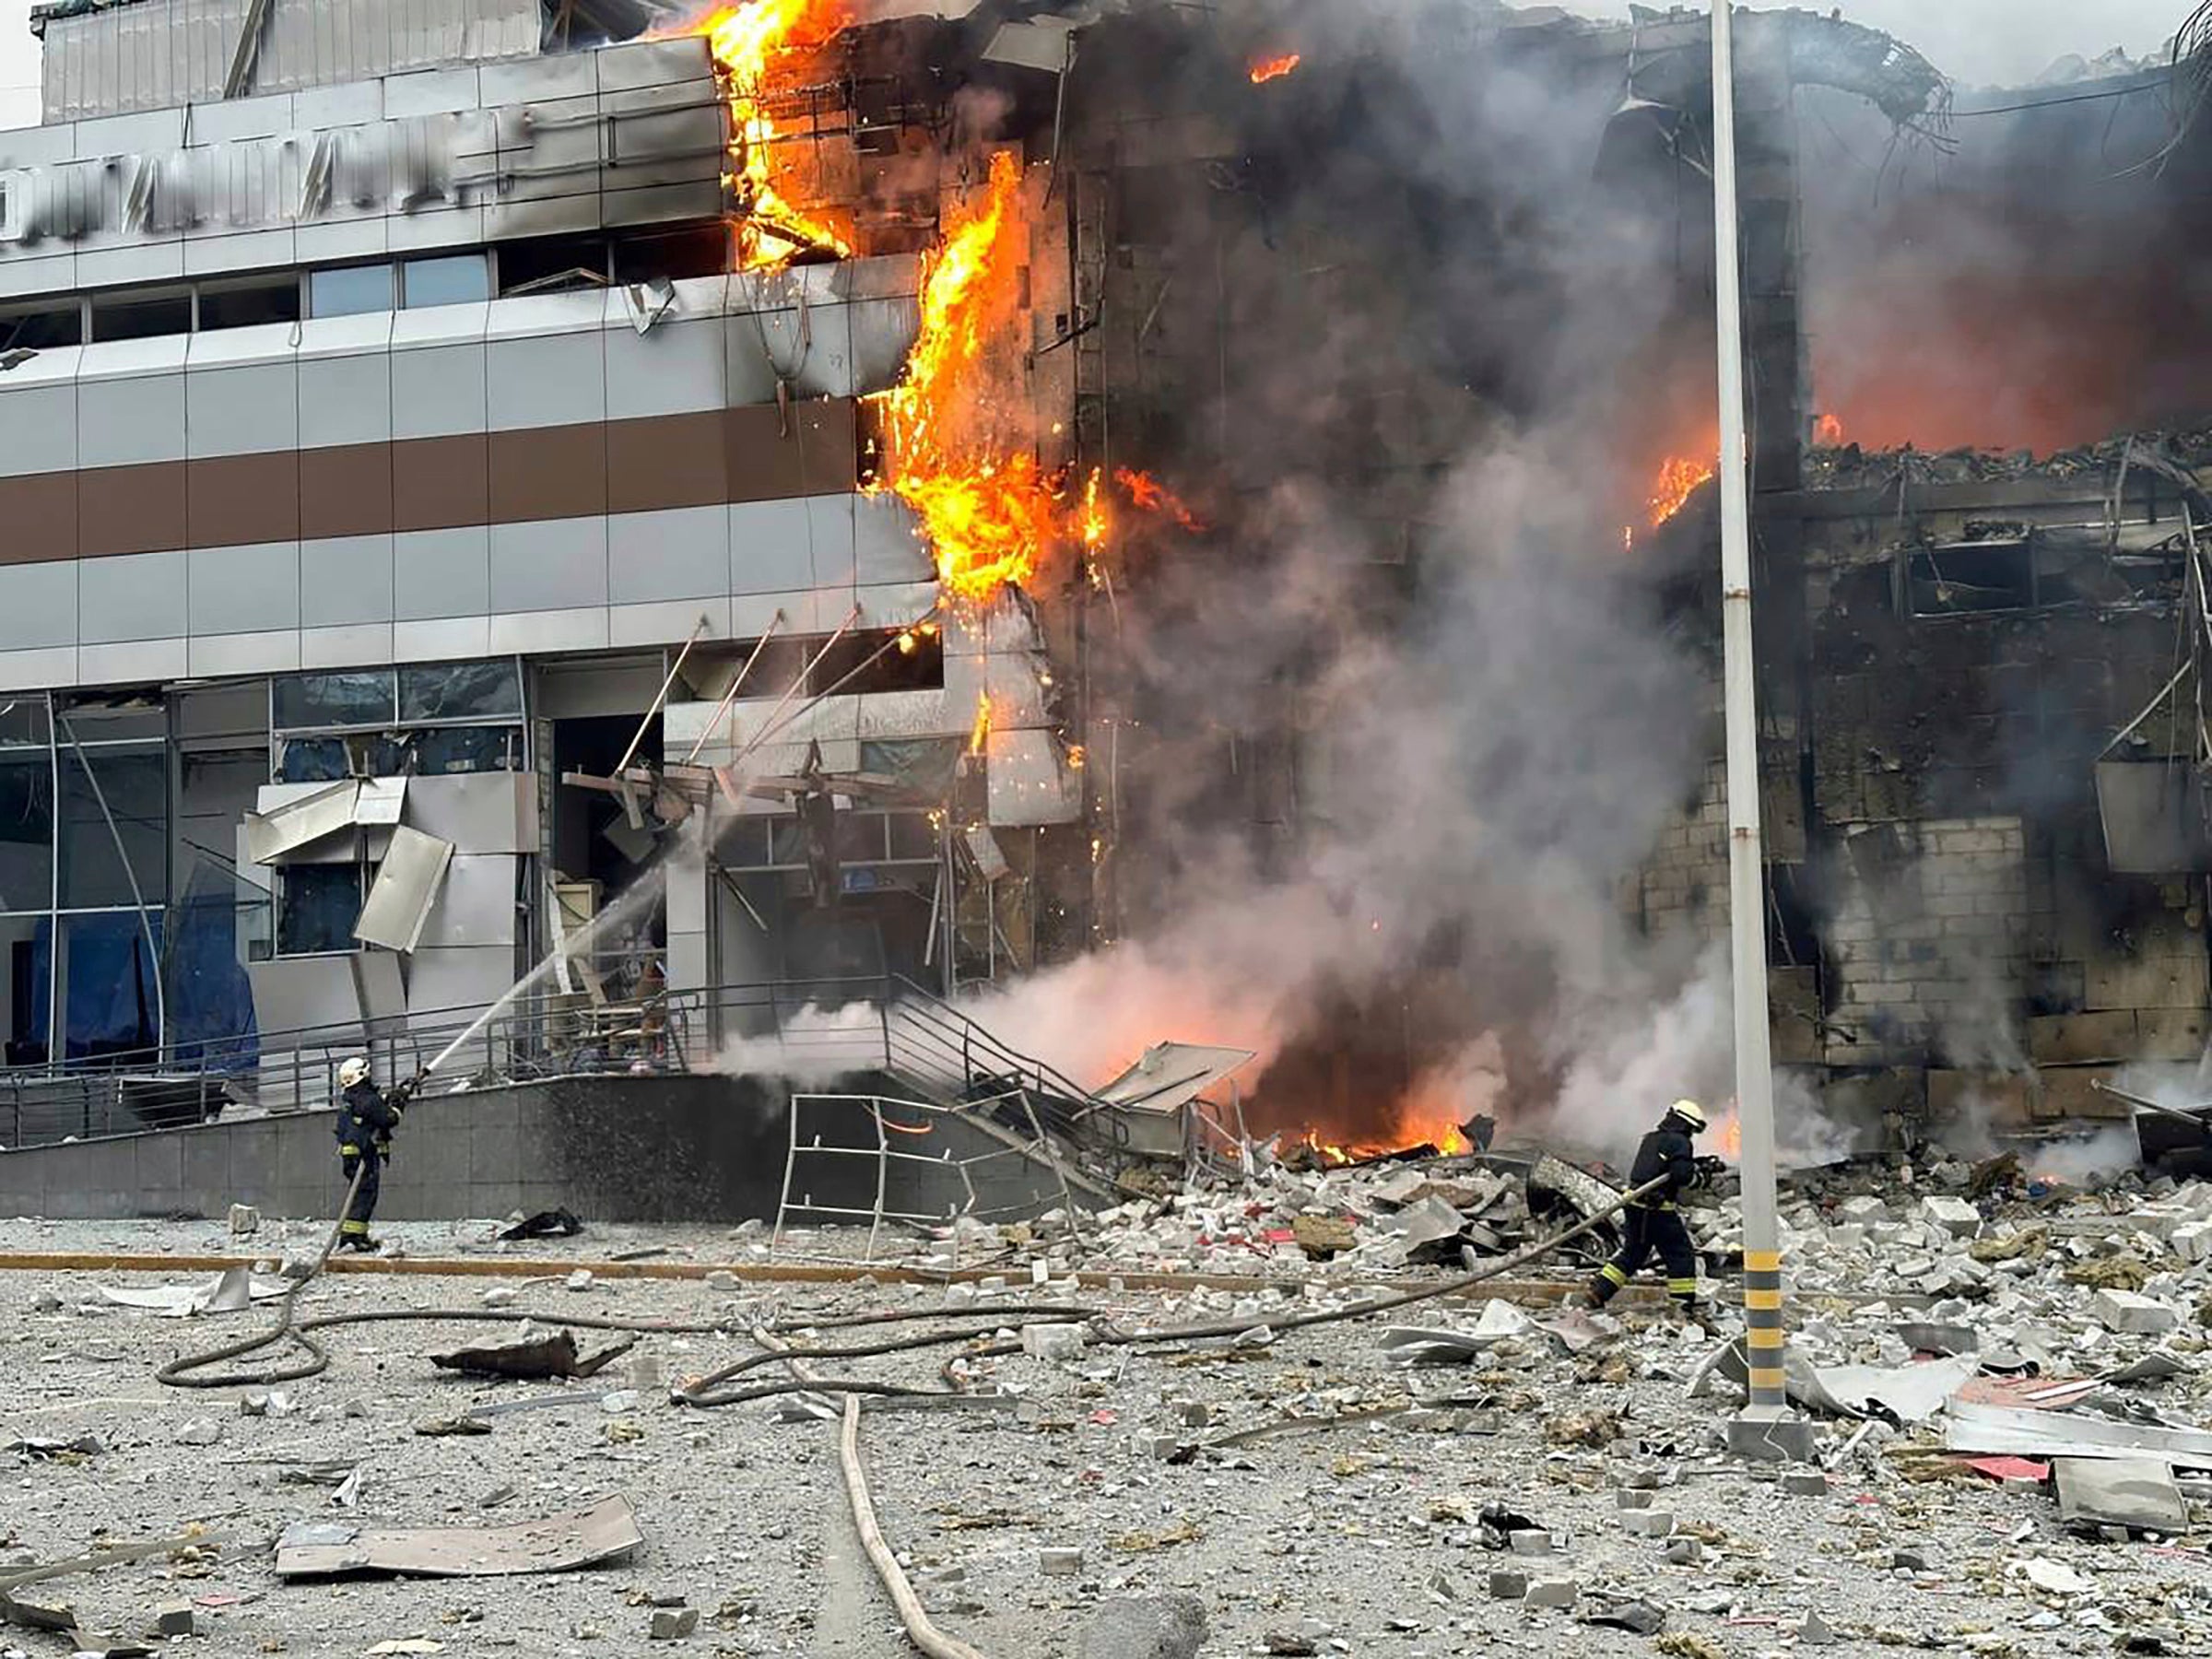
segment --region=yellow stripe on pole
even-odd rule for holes
[[[1782,1292],[1778,1289],[1747,1288],[1744,1293],[1744,1303],[1747,1310],[1780,1312],[1782,1305]]]
[[[1746,1335],[1747,1346],[1754,1348],[1768,1348],[1779,1350],[1785,1346],[1785,1333],[1779,1328],[1770,1328],[1755,1325],[1747,1327]]]
[[[1781,1268],[1782,1251],[1748,1251],[1744,1252],[1744,1265],[1747,1271],[1768,1272],[1779,1272]]]

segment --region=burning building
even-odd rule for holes
[[[419,29],[380,1],[66,0],[43,7],[47,124],[0,136],[0,924],[8,1062],[39,1076],[124,1055],[224,1062],[280,1097],[313,1052],[465,1018],[540,960],[580,1022],[665,986],[699,1055],[775,1028],[786,1011],[930,989],[1093,1087],[1160,1038],[1253,1046],[1249,1122],[1358,1148],[1445,1137],[1472,1114],[1535,1115],[1606,1151],[1658,1100],[1725,1088],[1720,814],[1705,22],[1647,8],[1623,26],[1477,0],[1400,8],[769,0],[689,8],[632,0],[453,0]],[[2199,1057],[2207,1012],[2194,677],[2201,640],[2189,441],[2193,302],[2155,279],[2192,239],[2203,137],[2136,70],[2019,100],[1964,100],[1910,46],[1837,18],[1792,10],[1747,18],[1741,76],[1777,1042],[1799,1141],[2096,1110],[2105,1067]],[[2078,160],[2088,128],[2145,164],[2113,177]]]

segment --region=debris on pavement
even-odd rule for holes
[[[615,1494],[588,1508],[496,1529],[382,1527],[353,1523],[305,1522],[288,1528],[277,1542],[274,1571],[280,1579],[326,1578],[363,1573],[433,1577],[490,1577],[567,1571],[625,1558],[644,1542],[629,1500]]]
[[[431,1356],[431,1363],[437,1368],[467,1375],[512,1379],[591,1378],[637,1346],[639,1338],[633,1335],[611,1345],[592,1355],[581,1357],[573,1333],[564,1329],[551,1336],[522,1340],[503,1345],[466,1348]]]

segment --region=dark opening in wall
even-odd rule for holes
[[[606,285],[611,261],[607,239],[595,235],[530,239],[499,245],[498,252],[499,291],[501,296],[568,290]]]
[[[92,338],[97,341],[132,340],[190,333],[193,317],[193,295],[187,290],[180,290],[171,295],[143,296],[110,300],[96,297],[92,303]]]
[[[733,262],[732,237],[727,226],[717,224],[659,234],[627,236],[616,241],[613,249],[613,278],[619,283],[717,276],[730,270]]]
[[[84,331],[82,307],[74,300],[62,303],[0,311],[0,351],[57,347],[82,344]]]
[[[2030,539],[2025,535],[1996,539],[1954,543],[1911,549],[1907,573],[1909,610],[1916,618],[2031,608],[2036,603],[2036,586]]]
[[[198,327],[205,331],[299,321],[302,315],[300,284],[297,276],[286,276],[203,286],[199,294]]]

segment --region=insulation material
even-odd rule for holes
[[[454,853],[453,843],[403,826],[394,830],[392,844],[360,913],[354,935],[358,940],[404,953],[413,951],[419,941]]]
[[[992,730],[988,741],[989,769],[989,821],[995,827],[1030,827],[1075,822],[1081,813],[1082,796],[1079,778],[1063,769],[1053,734],[1043,729]]]

